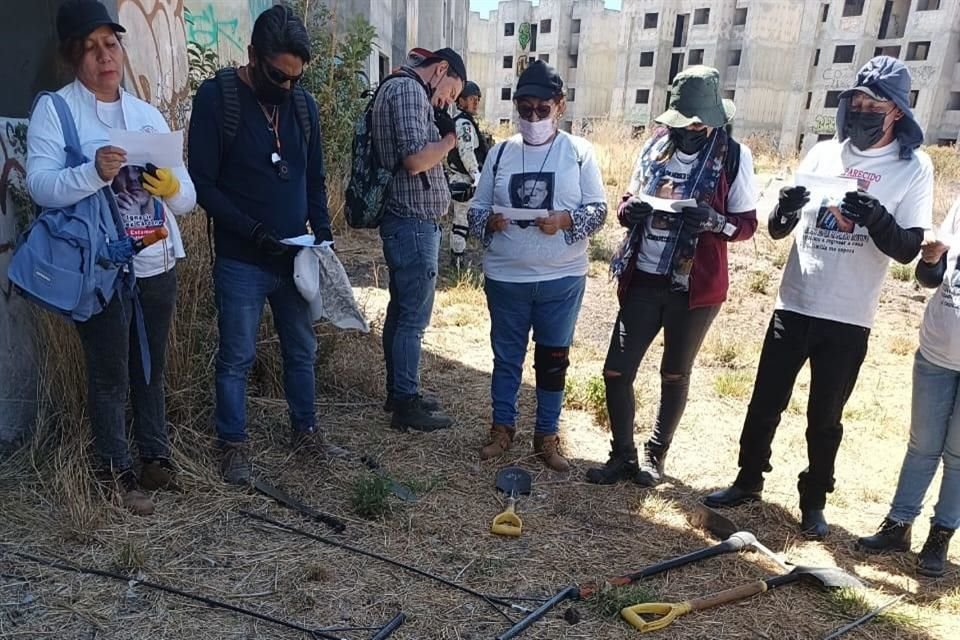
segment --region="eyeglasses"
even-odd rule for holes
[[[303,76],[302,72],[296,76],[290,76],[281,71],[269,63],[264,60],[260,62],[263,65],[264,71],[270,81],[278,85],[282,85],[288,82],[293,85],[299,82]]]
[[[549,103],[541,103],[535,107],[525,104],[518,104],[517,107],[518,115],[525,120],[530,120],[535,112],[539,120],[548,119],[551,115],[554,107],[555,106]]]

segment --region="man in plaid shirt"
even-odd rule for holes
[[[378,93],[373,110],[374,145],[383,167],[398,167],[391,183],[380,230],[385,259],[390,275],[390,297],[383,332],[387,395],[385,410],[393,412],[391,426],[401,430],[433,431],[450,427],[453,421],[441,412],[436,400],[424,397],[419,390],[419,368],[423,333],[430,321],[437,277],[441,231],[439,220],[449,208],[450,194],[442,163],[446,156],[456,145],[455,126],[446,109],[461,92],[466,81],[466,69],[461,56],[449,48],[430,53],[414,65],[401,67],[401,77],[388,80]]]

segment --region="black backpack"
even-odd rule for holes
[[[238,77],[237,68],[228,67],[216,71],[215,78],[220,90],[223,114],[223,120],[221,132],[221,143],[222,156],[226,156],[232,146],[239,128],[241,107],[238,92]],[[311,139],[314,124],[312,120],[308,103],[314,99],[303,87],[297,84],[292,91],[292,98],[297,119],[307,147]]]

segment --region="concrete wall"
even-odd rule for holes
[[[258,15],[274,4],[273,0],[181,0],[188,11],[186,23],[186,33],[188,40],[216,51],[222,63],[245,63],[247,59],[247,48],[253,24]]]

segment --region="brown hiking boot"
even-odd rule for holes
[[[140,487],[136,475],[130,469],[113,473],[108,472],[100,478],[106,490],[118,498],[121,505],[135,515],[142,516],[151,515],[154,511],[155,507],[153,502]]]
[[[570,470],[570,463],[561,455],[560,448],[560,440],[558,435],[554,434],[535,434],[534,439],[534,450],[546,467],[558,472],[565,472]]]
[[[175,492],[181,491],[181,487],[176,480],[177,471],[168,459],[158,459],[143,462],[139,484],[142,489],[146,491],[154,491],[163,490]]]
[[[489,435],[489,442],[481,448],[480,455],[480,460],[486,460],[501,456],[510,449],[515,434],[515,430],[505,425],[499,424],[494,424],[491,429]]]
[[[335,458],[342,458],[349,455],[349,451],[345,449],[329,443],[325,439],[322,433],[316,429],[312,429],[307,431],[293,431],[291,438],[291,447],[294,453],[301,454],[327,460],[331,460]]]

